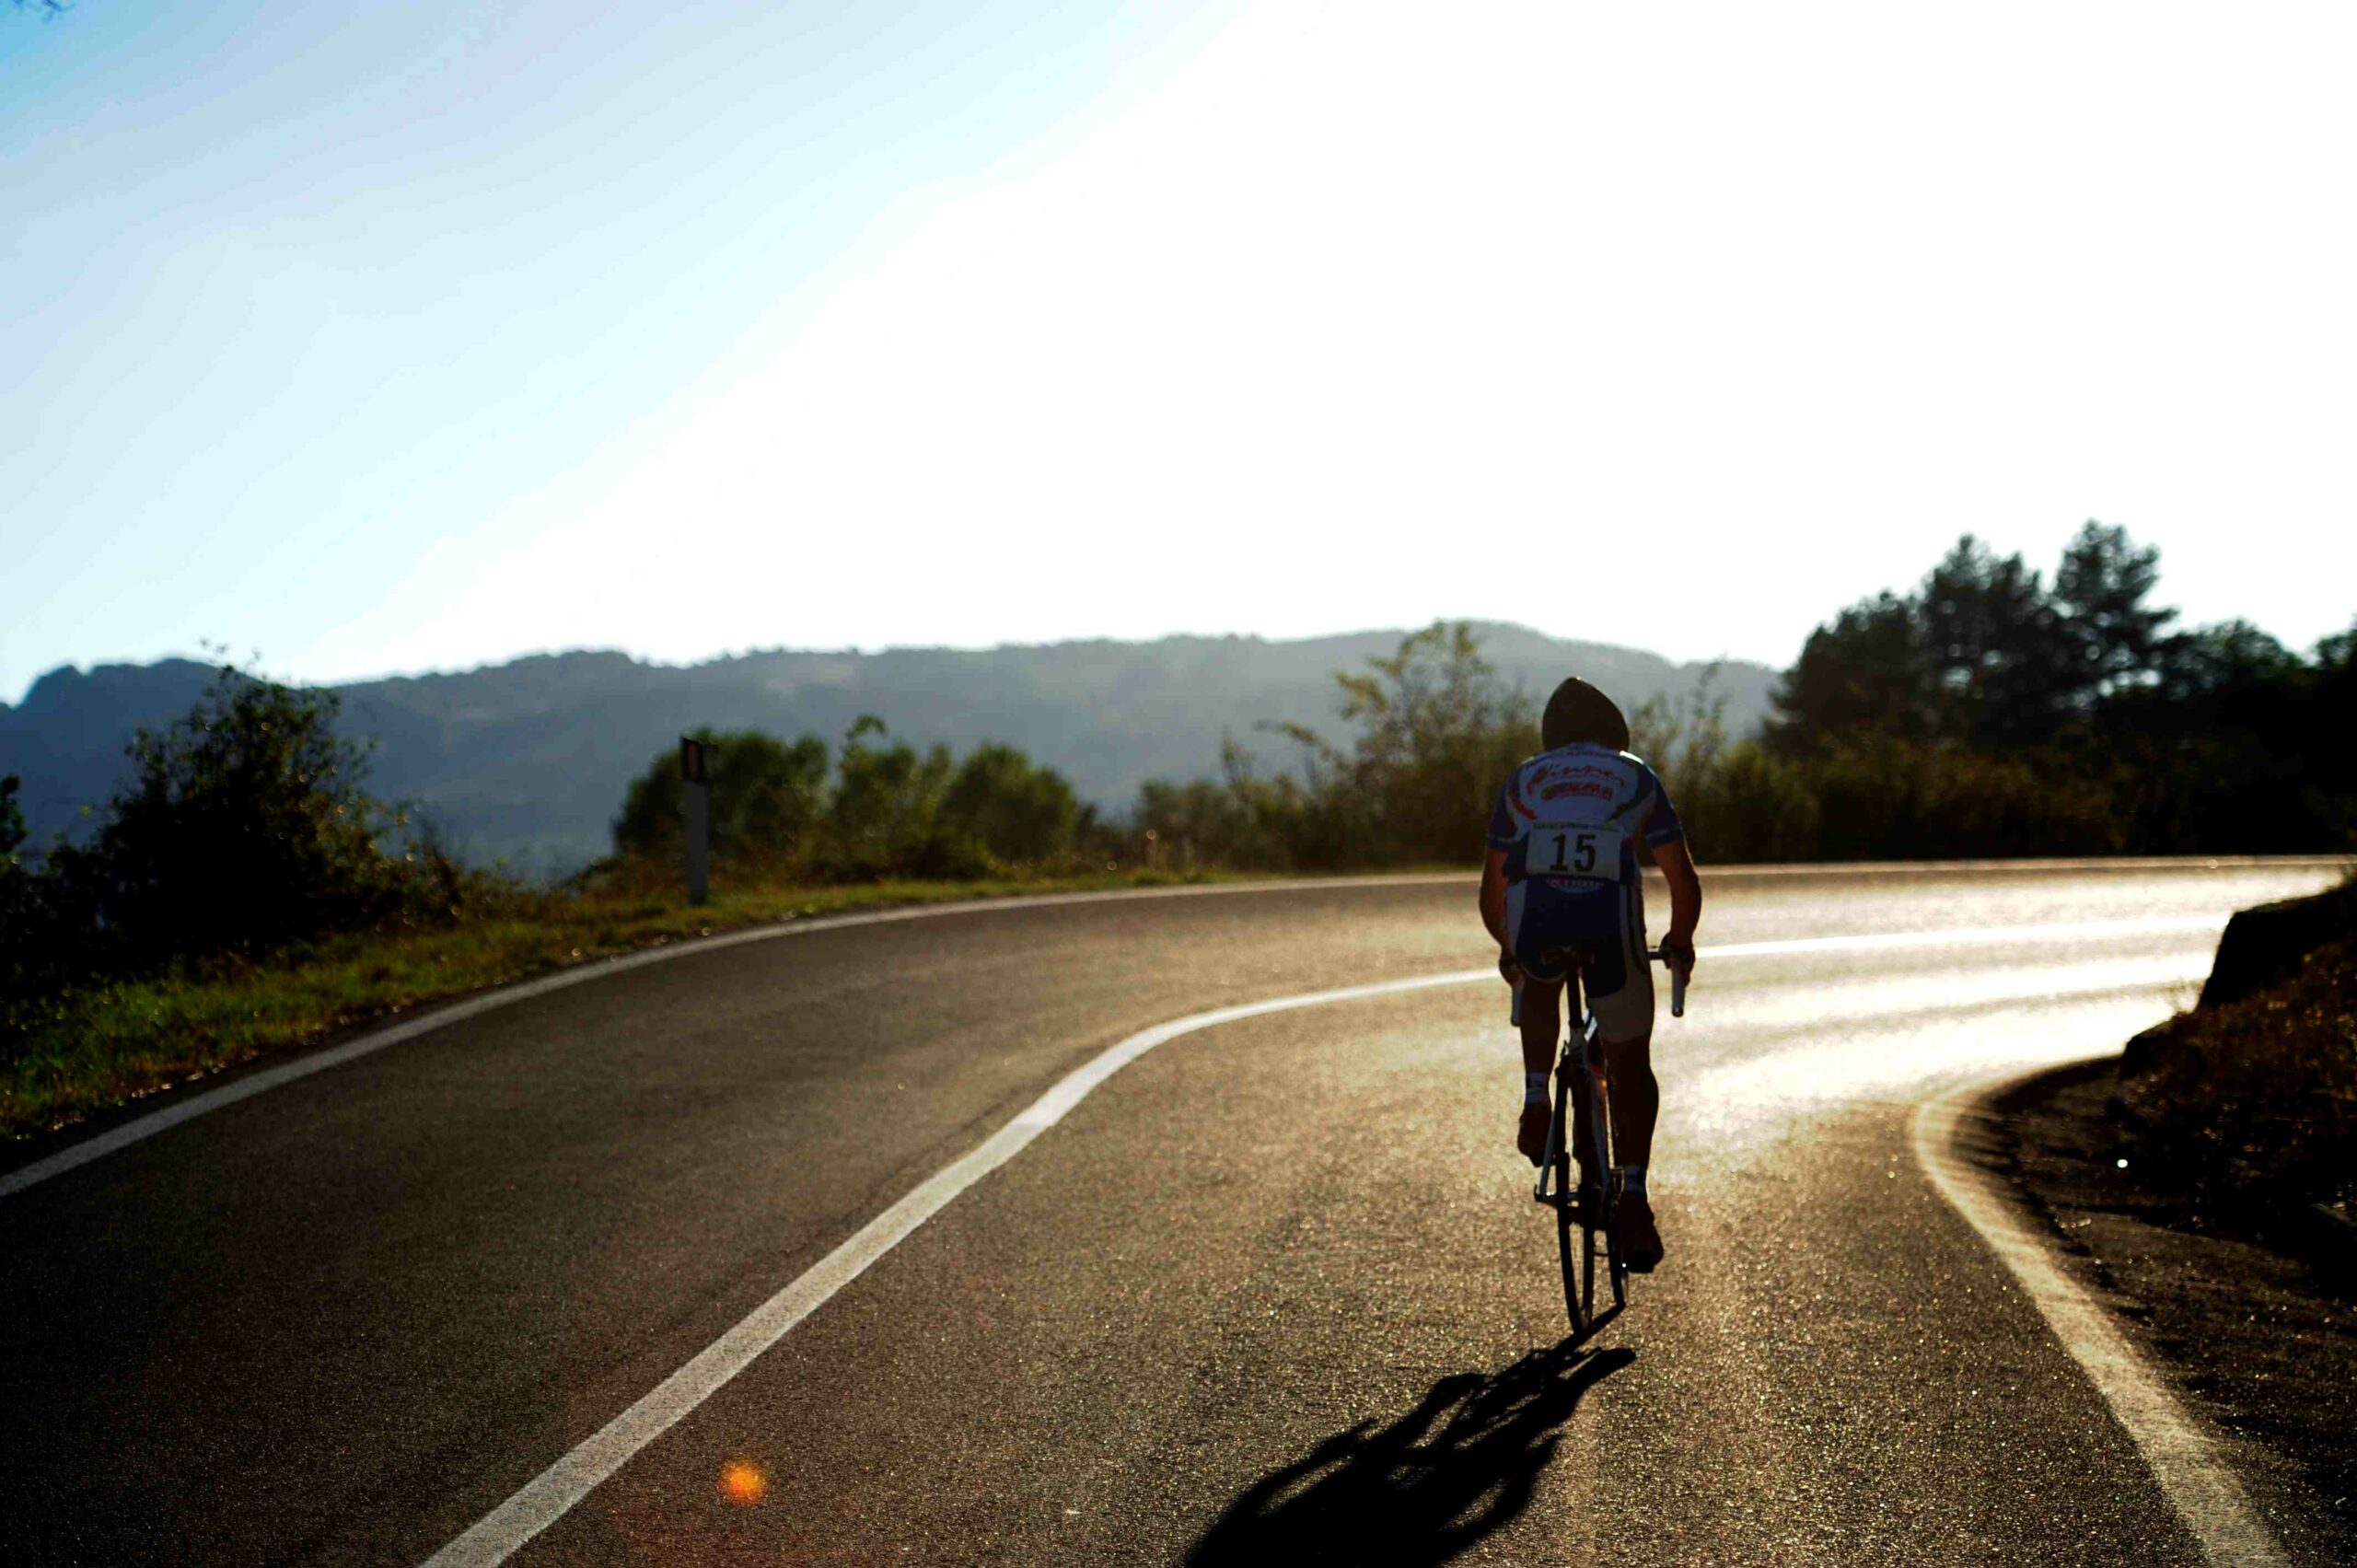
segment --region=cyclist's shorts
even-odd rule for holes
[[[1641,896],[1637,886],[1530,877],[1508,884],[1506,923],[1515,961],[1527,974],[1540,981],[1561,981],[1566,975],[1563,964],[1546,960],[1550,949],[1579,946],[1592,948],[1596,959],[1584,977],[1586,994],[1602,1039],[1622,1041],[1650,1037],[1655,1009],[1650,966],[1644,958],[1645,939]]]

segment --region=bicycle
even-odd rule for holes
[[[1594,948],[1551,949],[1545,957],[1564,966],[1567,998],[1576,989],[1580,1005],[1558,1056],[1546,1150],[1532,1198],[1555,1209],[1565,1302],[1574,1342],[1585,1339],[1626,1307],[1628,1273],[1613,1223],[1620,1191],[1620,1174],[1611,1161],[1608,1074],[1596,1037],[1597,1025],[1585,995],[1584,975],[1595,958]],[[1687,977],[1660,948],[1648,949],[1646,959],[1669,964],[1672,979],[1672,1016],[1682,1017]],[[1599,1314],[1596,1307],[1596,1274],[1602,1262],[1612,1307]],[[1522,986],[1515,982],[1510,1019],[1519,1027]],[[1581,1172],[1578,1187],[1572,1186],[1572,1167],[1575,1160]],[[1588,1135],[1573,1136],[1584,1123]]]

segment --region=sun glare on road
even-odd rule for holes
[[[734,1460],[724,1466],[720,1479],[721,1493],[727,1500],[741,1506],[749,1506],[759,1504],[765,1495],[768,1484],[765,1475],[758,1467],[747,1461]]]

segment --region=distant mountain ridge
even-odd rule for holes
[[[1274,767],[1292,763],[1295,748],[1254,727],[1264,721],[1298,720],[1338,740],[1345,737],[1333,675],[1394,651],[1404,633],[1387,630],[1305,639],[1174,636],[1145,642],[1089,641],[968,650],[899,647],[872,654],[779,649],[671,667],[606,650],[536,656],[468,671],[336,685],[346,735],[377,740],[369,784],[377,795],[416,802],[455,851],[479,863],[504,856],[537,871],[562,871],[604,854],[626,784],[682,731],[701,725],[836,738],[863,713],[881,716],[898,738],[963,750],[986,739],[1010,743],[1065,774],[1084,796],[1114,812],[1126,810],[1147,778],[1192,779],[1216,771],[1223,737],[1233,736]],[[124,746],[137,726],[164,725],[185,712],[214,677],[211,665],[168,658],[153,664],[61,668],[40,678],[17,706],[0,705],[0,774],[17,773],[35,843],[74,827],[122,781]],[[1586,675],[1631,707],[1657,693],[1688,691],[1713,668],[1736,735],[1758,726],[1777,672],[1754,663],[1678,664],[1640,650],[1555,639],[1516,625],[1480,625],[1485,656],[1539,700],[1566,672]]]

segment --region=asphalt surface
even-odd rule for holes
[[[967,1191],[517,1554],[530,1563],[1111,1562],[2194,1562],[2200,1556],[2102,1400],[1909,1153],[1910,1108],[1960,1078],[2105,1050],[2191,998],[2213,941],[2186,932],[2026,937],[1705,961],[1685,1020],[1662,1019],[1655,1051],[1666,1100],[1652,1182],[1670,1258],[1591,1348],[1566,1349],[1550,1227],[1510,1145],[1521,1080],[1502,985],[1431,990],[1248,1019],[1181,1038],[1128,1066],[1013,1161]],[[1141,1028],[1224,1004],[1480,965],[1490,957],[1464,883],[1212,895],[956,915],[696,953],[497,1010],[235,1105],[0,1201],[0,1562],[414,1562],[433,1554],[896,1200],[1000,1127],[1063,1073]],[[1797,937],[2010,927],[2217,912],[2326,885],[2327,870],[2183,869],[1723,877],[1710,883],[1705,946]]]

